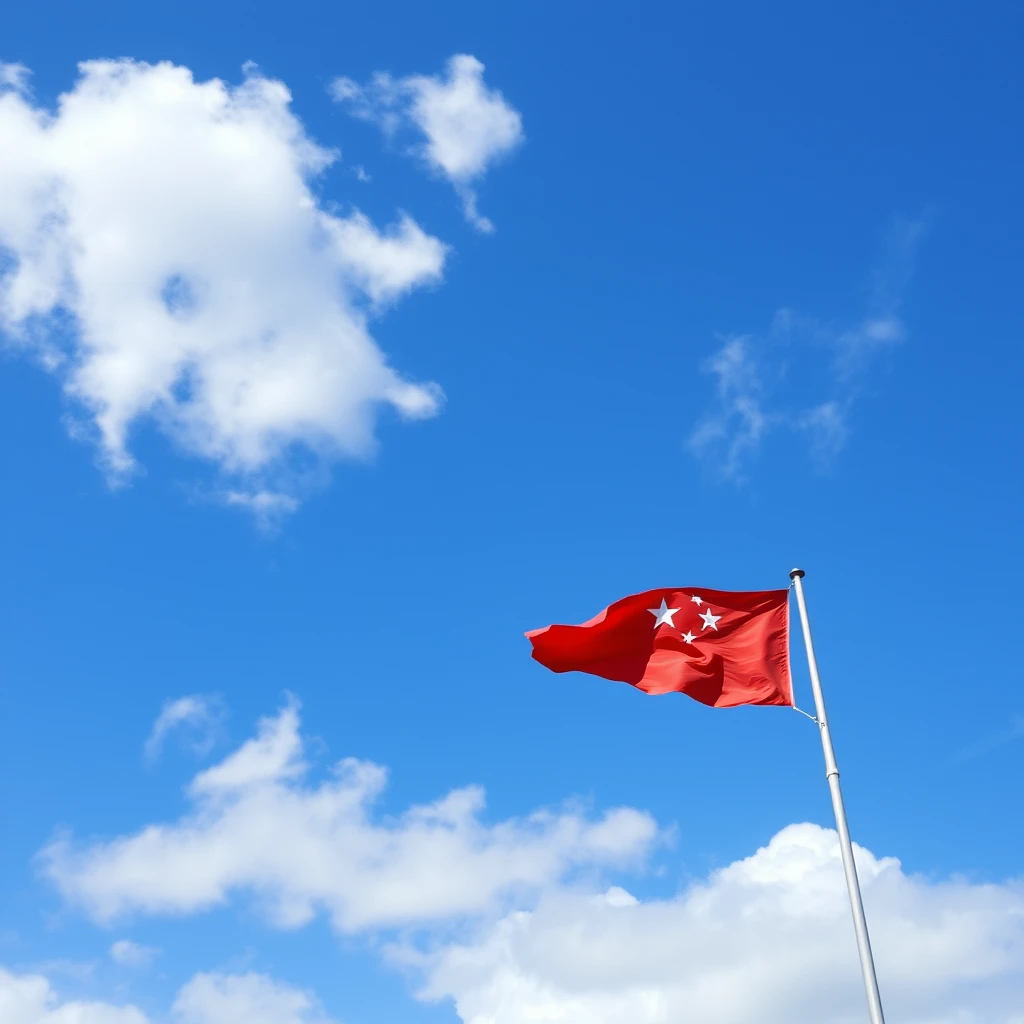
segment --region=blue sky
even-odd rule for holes
[[[3,502],[0,770],[6,835],[0,851],[0,1009],[4,1024],[150,1024],[625,1021],[823,1021],[860,1020],[862,998],[815,728],[784,708],[713,709],[580,675],[553,676],[531,661],[523,631],[555,621],[580,622],[622,595],[664,585],[768,590],[802,565],[854,838],[860,843],[883,997],[894,1020],[1011,1024],[1024,999],[1019,803],[1024,735],[1019,666],[1022,265],[1021,10],[1017,4],[715,5],[293,5],[178,4],[166,9],[104,2],[8,10],[0,40],[0,444]],[[811,706],[802,651],[793,648],[798,698]]]

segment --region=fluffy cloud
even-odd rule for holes
[[[147,1018],[134,1006],[115,1006],[110,1003],[60,1000],[48,980],[40,974],[13,974],[0,967],[0,1019],[6,1024],[147,1024]]]
[[[631,809],[613,810],[594,820],[571,808],[488,825],[480,821],[484,797],[477,786],[456,790],[429,805],[412,807],[396,819],[374,820],[372,809],[386,782],[386,770],[369,762],[346,759],[336,764],[329,779],[314,785],[308,779],[296,706],[290,704],[274,717],[262,721],[255,736],[220,763],[196,775],[189,788],[193,811],[179,821],[151,826],[112,841],[77,845],[62,837],[41,852],[41,866],[68,899],[84,907],[96,919],[108,921],[133,911],[166,914],[192,913],[226,902],[234,892],[248,892],[259,899],[276,925],[294,928],[324,910],[339,931],[433,922],[491,911],[503,898],[547,888],[576,866],[624,864],[643,856],[658,834],[651,817]]]
[[[180,990],[173,1008],[175,1019],[182,1024],[298,1024],[331,1024],[313,995],[280,983],[264,975],[250,973],[242,975],[198,974]]]
[[[787,827],[753,856],[735,863],[674,899],[640,901],[618,887],[598,896],[564,889],[549,893],[535,910],[509,914],[471,943],[446,947],[430,957],[409,956],[429,972],[423,999],[453,998],[464,1024],[519,1024],[523,1021],[557,1021],[561,1024],[663,1024],[692,1020],[707,1024],[852,1024],[865,1019],[866,1012],[836,836],[833,831],[806,824]],[[857,849],[883,994],[890,1017],[908,1024],[1024,1024],[1024,886],[982,885],[960,881],[934,882],[904,874],[898,861]]]
[[[177,1024],[296,1024],[331,1024],[312,995],[258,974],[251,973],[242,975],[198,974],[181,989],[173,1006],[170,1019]],[[62,1000],[45,977],[37,974],[14,974],[0,968],[0,1019],[5,1024],[149,1024],[148,1018],[135,1006],[92,1001]]]
[[[312,140],[291,110],[287,87],[249,70],[241,85],[195,81],[187,68],[122,61],[84,62],[78,82],[51,113],[34,104],[24,89],[25,70],[6,64],[0,79],[0,336],[32,353],[61,379],[113,478],[124,477],[135,466],[129,447],[131,429],[144,420],[154,423],[186,453],[211,461],[231,483],[223,489],[231,502],[271,516],[294,508],[296,475],[290,466],[297,448],[324,458],[364,455],[373,449],[375,411],[386,406],[411,419],[433,415],[441,402],[436,385],[411,383],[391,368],[369,332],[369,317],[415,287],[440,281],[447,248],[404,215],[382,232],[357,210],[343,216],[318,200],[311,182],[338,157]]]
[[[497,90],[488,88],[483,81],[484,65],[471,55],[461,54],[449,59],[446,77],[417,75],[396,79],[381,71],[364,87],[347,78],[338,78],[331,85],[332,96],[357,116],[377,123],[391,136],[404,126],[412,127],[424,140],[413,150],[431,169],[450,180],[462,200],[467,219],[482,231],[493,231],[493,224],[478,213],[476,194],[472,186],[493,163],[511,153],[523,140],[522,117]]]
[[[765,335],[724,336],[719,349],[702,367],[715,381],[713,400],[689,437],[690,451],[723,478],[742,482],[746,465],[768,433],[783,427],[807,438],[811,453],[818,462],[827,463],[839,452],[849,435],[848,416],[864,375],[878,351],[903,341],[907,333],[899,314],[903,293],[911,276],[915,251],[926,225],[921,221],[896,223],[886,243],[884,257],[874,274],[867,307],[861,320],[847,326],[824,323],[785,307],[777,311]],[[802,389],[826,394],[814,405],[779,400],[779,393],[794,377],[800,379]],[[799,350],[801,374],[790,375],[787,355]],[[819,379],[806,387],[807,369]]]

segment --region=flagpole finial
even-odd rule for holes
[[[790,571],[789,575],[791,579],[799,578],[803,578],[805,575],[805,571],[799,568],[795,568]]]

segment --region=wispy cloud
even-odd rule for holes
[[[700,421],[690,437],[690,449],[700,458],[716,457],[719,471],[726,478],[740,479],[744,458],[756,449],[771,424],[762,404],[763,383],[762,374],[754,353],[755,340],[744,336],[723,339],[722,348],[704,363],[702,369],[715,378],[715,405],[713,410]]]
[[[153,761],[159,756],[166,738],[171,732],[186,728],[190,738],[190,746],[196,753],[201,755],[209,752],[213,745],[218,727],[223,717],[223,708],[218,698],[201,695],[188,695],[165,703],[151,730],[144,747],[146,760]]]
[[[927,226],[927,218],[912,220],[900,218],[893,225],[885,240],[881,259],[871,275],[871,289],[864,317],[860,322],[840,332],[835,342],[835,371],[841,380],[848,380],[867,367],[870,360],[878,350],[906,340],[906,329],[900,315],[904,295],[912,277],[917,249]]]
[[[497,89],[489,88],[483,81],[484,64],[469,54],[458,54],[448,61],[445,76],[413,75],[398,79],[380,71],[365,86],[343,76],[332,81],[331,96],[354,116],[378,124],[387,136],[395,136],[402,128],[411,128],[424,140],[411,150],[435,172],[450,180],[462,202],[465,216],[479,231],[492,232],[493,223],[478,212],[475,184],[495,162],[511,153],[523,140],[522,118]]]
[[[912,273],[915,252],[926,226],[925,219],[897,221],[886,240],[882,257],[873,274],[863,317],[847,325],[823,320],[786,307],[778,309],[765,333],[722,336],[720,348],[701,368],[714,379],[713,400],[687,439],[690,451],[722,479],[743,482],[746,468],[769,432],[785,429],[803,437],[815,462],[827,465],[844,446],[850,433],[850,413],[867,373],[879,352],[905,340],[907,331],[899,310]],[[796,374],[791,373],[793,364],[823,363],[819,395],[810,403],[788,397]]]
[[[0,61],[0,89],[7,88],[19,92],[27,91],[30,72],[28,68],[19,63],[8,63]]]
[[[1014,715],[1011,720],[1009,726],[991,735],[966,746],[954,755],[953,760],[959,762],[973,760],[993,752],[1019,739],[1024,739],[1024,716]]]
[[[122,939],[114,942],[110,947],[109,954],[112,960],[121,966],[139,969],[149,967],[160,953],[158,949],[141,945],[126,939]]]
[[[224,504],[233,507],[240,508],[252,514],[258,526],[265,531],[273,531],[285,517],[297,510],[299,506],[299,500],[290,494],[263,489],[250,491],[230,490],[221,493],[220,497]]]
[[[851,403],[849,399],[843,400],[829,399],[799,415],[792,424],[809,438],[811,456],[820,464],[826,464],[832,460],[844,446],[849,433],[848,421],[848,411]]]

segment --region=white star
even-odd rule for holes
[[[688,632],[681,637],[685,642],[689,644],[693,644],[695,637],[692,632]]]
[[[677,608],[668,608],[664,597],[661,601],[660,609],[647,609],[650,613],[654,615],[656,620],[654,624],[655,630],[665,622],[674,628],[673,615],[681,610]]]
[[[698,607],[703,603],[701,598],[694,594],[691,598],[691,602],[696,604]]]
[[[699,616],[704,622],[702,629],[711,628],[717,631],[717,622],[721,617],[721,615],[717,616],[713,615],[710,609],[706,612]]]

